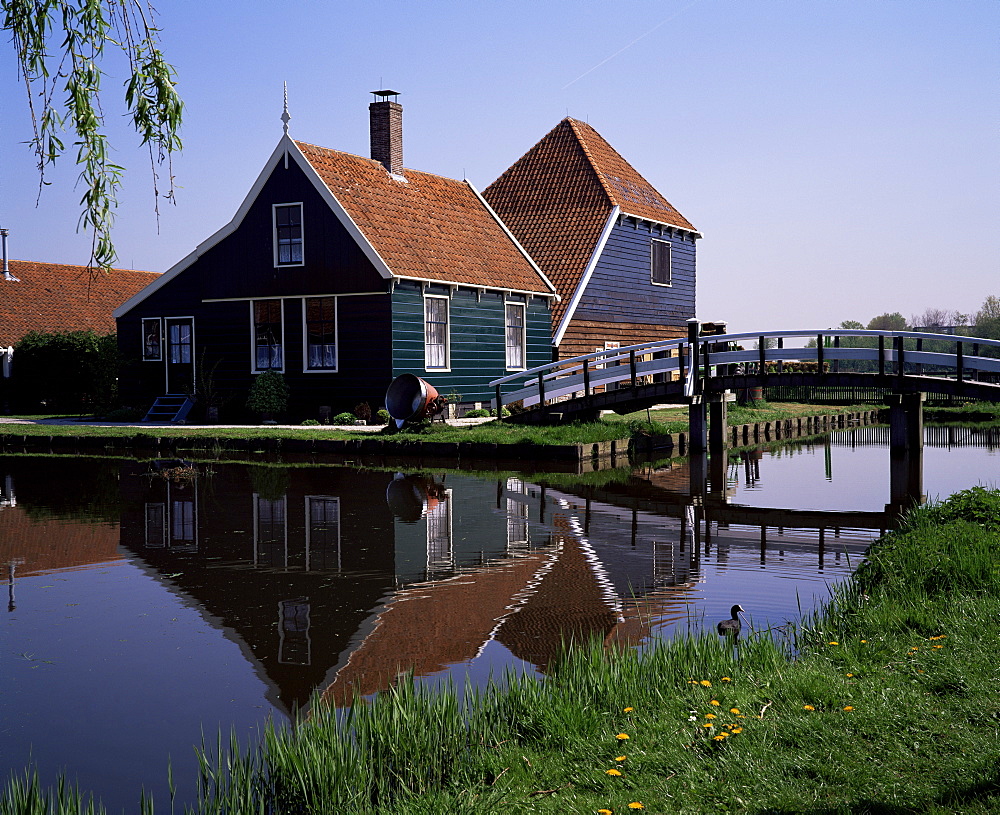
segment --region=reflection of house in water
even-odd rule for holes
[[[339,702],[386,687],[402,669],[426,676],[474,658],[490,640],[498,642],[518,658],[545,670],[567,639],[595,636],[611,642],[633,642],[649,634],[649,619],[667,613],[665,608],[647,609],[632,601],[629,587],[646,587],[651,561],[636,555],[608,570],[583,529],[584,519],[539,487],[513,479],[500,483],[452,475],[437,478],[330,468],[212,465],[212,473],[186,479],[173,461],[154,468],[144,464],[126,465],[121,480],[126,503],[122,516],[122,544],[163,575],[165,581],[204,608],[206,616],[238,644],[272,690],[272,701],[287,710],[307,704],[314,689],[324,687]],[[683,609],[683,603],[670,598],[656,602]],[[675,582],[661,575],[656,585]]]

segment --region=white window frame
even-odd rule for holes
[[[287,203],[272,204],[272,236],[273,262],[274,268],[284,268],[297,267],[305,265],[304,216],[304,211],[303,202],[287,202]],[[278,236],[277,209],[284,207],[295,207],[299,207],[300,249],[301,260],[297,262],[283,263],[279,263],[279,249]]]
[[[527,370],[527,304],[523,302],[504,300],[504,331],[505,369],[509,371],[523,370]],[[520,345],[521,351],[522,364],[518,366],[511,364],[508,352],[507,338],[509,328],[507,310],[511,307],[516,307],[520,309],[522,314],[521,325],[521,341]]]
[[[303,373],[313,374],[336,373],[339,369],[339,298],[335,296],[302,297],[302,367]],[[309,368],[309,340],[307,316],[307,302],[314,299],[332,299],[334,303],[334,365],[330,368]]]
[[[450,344],[451,322],[450,317],[450,296],[443,295],[424,294],[423,323],[425,363],[425,370],[431,372],[451,372]],[[427,334],[428,321],[427,302],[431,300],[443,300],[445,304],[445,315],[446,321],[445,325],[444,366],[429,366]]]
[[[164,344],[165,340],[163,318],[161,317],[154,317],[152,318],[142,318],[141,322],[142,340],[142,361],[147,362],[164,362]],[[155,357],[146,355],[147,348],[146,343],[147,331],[146,327],[147,323],[153,323],[157,324],[159,340],[158,355]]]
[[[250,347],[251,373],[258,374],[269,370],[284,374],[286,365],[287,351],[284,335],[284,298],[261,298],[249,300],[250,335]],[[279,314],[281,334],[280,341],[282,363],[280,368],[269,368],[259,369],[256,364],[257,356],[255,309],[255,302],[277,301],[279,305]]]
[[[653,286],[672,287],[673,283],[672,254],[672,242],[654,238],[650,241],[650,281]],[[669,282],[665,283],[656,281],[654,277],[654,245],[658,243],[663,244],[667,247],[668,256],[667,269]]]

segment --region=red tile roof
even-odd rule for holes
[[[159,273],[114,269],[107,274],[96,272],[92,275],[88,267],[27,261],[9,260],[10,273],[21,282],[6,281],[0,274],[0,346],[13,345],[30,330],[49,332],[92,330],[100,335],[115,331],[113,310],[157,278]]]
[[[556,287],[563,301],[553,306],[553,326],[557,325],[578,284],[612,210],[616,205],[625,214],[694,231],[694,226],[662,196],[590,125],[567,117],[562,121],[484,191],[484,197]]]
[[[476,286],[486,286],[551,295],[552,290],[492,215],[469,184],[427,173],[407,169],[403,177],[390,175],[379,161],[296,141],[306,159],[395,276]]]

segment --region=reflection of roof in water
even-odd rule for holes
[[[445,580],[420,584],[401,590],[377,613],[374,627],[338,670],[334,681],[323,693],[323,700],[342,706],[356,695],[364,696],[387,688],[399,673],[411,670],[418,677],[436,673],[453,664],[472,660],[491,637],[499,621],[510,613],[516,596],[526,588],[552,555],[541,551],[494,566],[471,571]]]
[[[16,575],[24,576],[66,569],[91,568],[122,559],[118,550],[119,525],[87,519],[83,521],[54,518],[31,518],[23,507],[5,507],[0,513],[0,563],[5,577],[8,564],[14,563]]]

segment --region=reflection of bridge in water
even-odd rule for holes
[[[936,425],[923,427],[923,444],[930,447],[945,448],[973,446],[986,448],[992,451],[1000,448],[1000,428],[996,427],[981,428],[961,426]],[[866,426],[853,429],[850,434],[832,433],[830,439],[832,444],[840,446],[889,445],[891,433],[889,426]]]

